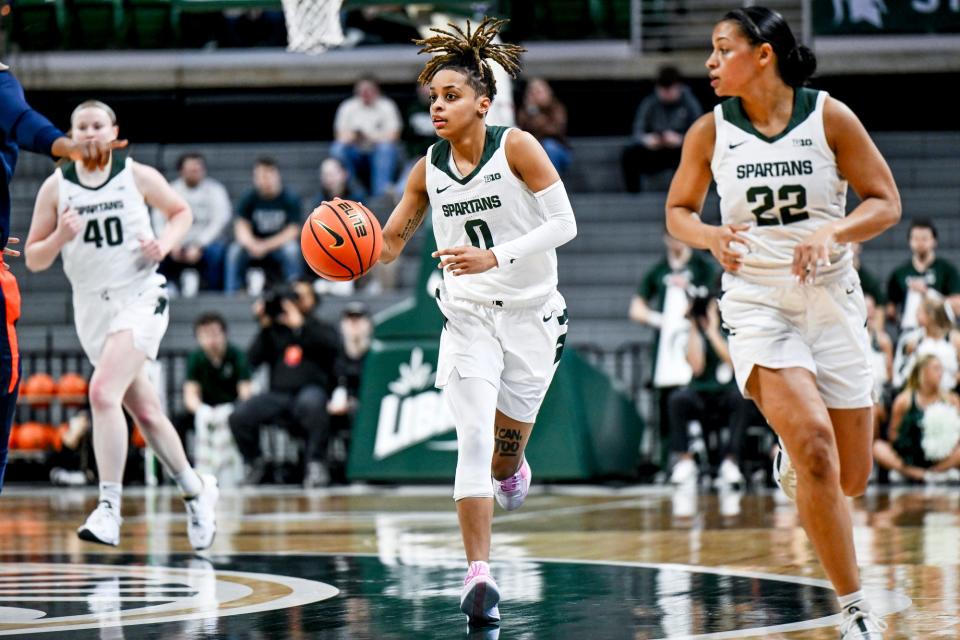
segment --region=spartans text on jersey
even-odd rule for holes
[[[805,175],[813,175],[813,165],[811,160],[803,160],[801,161],[793,160],[791,161],[785,161],[752,163],[737,165],[737,178],[741,179],[757,177],[761,178]]]
[[[106,211],[111,211],[124,208],[124,203],[121,199],[116,201],[104,202],[91,205],[83,205],[76,207],[76,212],[80,215],[91,214]]]
[[[462,202],[443,204],[442,209],[444,217],[460,216],[502,207],[500,195],[493,195],[488,197],[482,197]]]

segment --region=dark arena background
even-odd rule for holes
[[[720,272],[709,252],[667,256],[663,208],[675,166],[629,160],[651,125],[637,114],[642,101],[676,116],[676,103],[658,101],[658,90],[674,86],[704,113],[718,103],[706,76],[712,28],[736,0],[586,0],[391,2],[373,0],[20,0],[1,0],[2,58],[24,87],[27,101],[65,132],[79,103],[97,99],[113,107],[131,158],[156,168],[181,191],[191,158],[225,188],[227,203],[194,206],[203,258],[166,264],[170,323],[149,374],[194,466],[220,480],[217,539],[205,552],[191,550],[180,493],[130,419],[120,544],[113,548],[80,540],[75,532],[99,499],[87,388],[92,371],[74,327],[75,301],[58,259],[49,270],[30,272],[23,257],[5,257],[23,295],[17,331],[22,378],[0,508],[0,637],[81,639],[630,639],[837,638],[840,614],[835,595],[790,502],[770,477],[778,440],[757,411],[738,424],[720,404],[682,420],[670,395],[693,384],[687,359],[690,310],[718,295],[715,277],[699,283],[686,265],[701,262]],[[452,495],[457,449],[453,420],[434,382],[442,318],[434,300],[439,276],[429,215],[400,258],[351,283],[331,283],[310,274],[293,286],[270,260],[242,263],[234,224],[258,194],[253,165],[265,157],[275,163],[297,232],[315,205],[335,197],[362,201],[384,225],[401,195],[409,167],[435,139],[427,107],[417,96],[416,79],[426,59],[410,41],[448,23],[475,24],[486,15],[509,18],[500,39],[526,47],[518,79],[498,75],[498,93],[488,120],[529,129],[543,144],[563,179],[577,219],[578,237],[558,250],[559,288],[568,303],[569,334],[527,453],[535,478],[523,510],[494,512],[491,567],[502,593],[500,626],[469,628],[458,601],[466,564]],[[819,61],[811,84],[853,108],[893,171],[902,198],[902,221],[860,248],[858,262],[876,371],[875,467],[865,496],[849,500],[864,591],[888,626],[884,637],[910,640],[960,637],[960,470],[879,464],[884,452],[919,449],[919,440],[904,443],[899,405],[918,344],[932,335],[930,310],[918,324],[915,291],[928,291],[948,322],[936,337],[949,390],[957,386],[960,238],[960,126],[954,93],[960,85],[960,5],[954,0],[770,0]],[[240,434],[228,415],[245,397],[270,391],[271,361],[253,367],[248,380],[214,403],[197,378],[198,317],[214,312],[239,358],[249,355],[265,314],[283,298],[305,304],[304,314],[338,335],[343,361],[321,363],[322,419],[304,422],[291,404]],[[334,144],[337,110],[370,82],[394,115],[388,165],[344,165]],[[45,156],[22,151],[10,189],[11,235],[26,240],[39,187],[57,166]],[[904,276],[919,259],[911,227],[931,235],[939,271]],[[709,391],[732,390],[730,366],[716,361]],[[718,195],[712,186],[702,218],[719,223]],[[286,351],[286,366],[312,354]]]

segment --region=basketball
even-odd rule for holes
[[[52,376],[46,373],[35,373],[27,378],[23,384],[21,394],[26,402],[30,405],[40,407],[49,405],[52,398],[57,392],[57,386]]]
[[[361,203],[339,199],[324,201],[310,214],[304,224],[301,235],[301,247],[304,258],[313,271],[327,280],[338,281],[354,280],[365,274],[378,260],[382,247],[382,236],[380,224],[376,217]]]
[[[22,450],[44,450],[53,445],[53,428],[49,425],[33,421],[22,424],[18,430],[17,437],[18,448]]]

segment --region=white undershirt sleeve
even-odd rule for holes
[[[561,179],[534,195],[546,221],[538,227],[519,237],[505,243],[494,246],[491,250],[496,257],[500,268],[507,266],[514,260],[556,248],[572,240],[578,234],[573,209]]]

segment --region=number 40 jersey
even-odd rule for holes
[[[746,235],[748,247],[739,276],[766,285],[790,280],[794,247],[823,225],[846,215],[847,182],[839,173],[835,156],[826,139],[822,113],[828,93],[801,88],[796,89],[792,116],[785,130],[772,138],[757,131],[744,112],[739,98],[728,99],[714,108],[716,138],[711,167],[720,198],[722,224],[752,224]],[[851,262],[851,254],[847,245],[834,245],[830,257],[831,267],[818,268],[818,282],[827,281],[847,271]]]
[[[133,161],[122,152],[114,151],[110,174],[100,187],[87,187],[80,184],[75,163],[66,164],[56,170],[59,192],[58,215],[68,207],[74,208],[83,223],[80,233],[61,249],[64,271],[75,293],[90,292],[121,288],[148,277],[156,271],[157,264],[143,256],[139,240],[154,238],[148,207],[136,184],[133,174]]]
[[[511,128],[488,126],[481,158],[475,169],[467,176],[460,175],[453,160],[451,144],[445,140],[440,140],[429,148],[426,155],[426,185],[432,210],[432,222],[437,245],[439,249],[473,245],[486,250],[521,236],[544,224],[545,218],[532,191],[512,173],[506,157],[505,144]],[[444,287],[450,296],[489,304],[494,301],[524,302],[549,296],[557,287],[557,257],[554,249],[502,264],[482,274],[454,276],[444,271]]]

